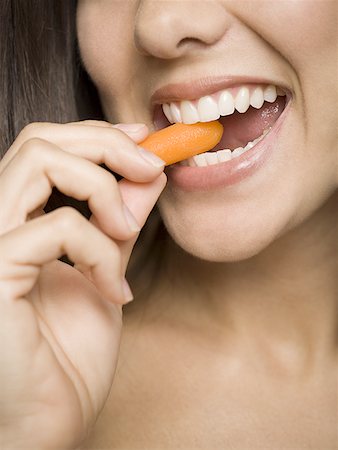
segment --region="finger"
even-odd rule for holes
[[[116,244],[101,232],[73,208],[63,207],[41,217],[35,219],[0,237],[0,252],[2,256],[0,263],[0,285],[2,293],[7,293],[8,299],[17,299],[22,298],[28,294],[36,283],[42,265],[52,261],[66,254],[70,260],[88,268],[91,274],[93,283],[105,298],[116,303],[125,303],[127,299],[125,293],[123,272],[121,266],[121,259],[120,252]]]
[[[134,138],[132,139],[121,129],[111,126],[88,126],[76,124],[67,124],[33,123],[24,128],[8,151],[0,162],[0,175],[10,162],[17,154],[25,143],[33,138],[38,138],[53,143],[67,152],[86,159],[97,164],[103,163],[111,170],[133,181],[140,182],[146,182],[151,180],[158,176],[164,168],[164,162],[153,154],[137,146],[133,139],[138,142],[148,134],[147,127],[142,126],[141,130],[133,133],[127,132]]]
[[[106,121],[90,120],[82,120],[84,121],[71,122],[66,124],[62,124],[47,122],[36,122],[30,123],[23,128],[13,143],[0,162],[0,173],[15,155],[23,143],[28,140],[35,137],[40,137],[43,139],[49,140],[58,145],[60,139],[62,139],[63,133],[65,130],[65,138],[67,138],[67,132],[70,132],[69,127],[80,126],[85,127],[115,128],[119,129],[120,125],[122,126],[121,130],[132,139],[139,138],[142,140],[147,136],[148,132],[146,125],[140,124],[141,125],[138,130],[140,132],[136,134],[134,129],[132,133],[122,129],[125,124],[119,124],[113,125]],[[70,136],[71,139],[72,134]]]
[[[87,119],[85,120],[70,122],[69,121],[68,125],[80,125],[89,126],[108,127],[108,128],[113,126],[113,124],[109,123],[111,122],[100,120]]]
[[[166,175],[163,172],[154,182],[146,184],[141,184],[137,185],[126,180],[122,180],[119,184],[121,195],[128,208],[136,219],[139,224],[143,227],[149,215],[154,207],[166,185],[167,179]],[[122,269],[126,271],[131,254],[139,234],[128,240],[119,243],[119,247],[121,252],[122,264]]]
[[[156,203],[166,184],[167,178],[163,172],[157,179],[150,183],[139,184],[131,182],[125,179],[118,183],[122,198],[126,205],[142,228]],[[128,240],[117,242],[118,245],[121,251],[122,265],[122,269],[125,271],[127,267],[132,251],[139,234],[137,234]],[[99,228],[101,227],[96,217],[92,215],[89,221]]]
[[[141,123],[123,123],[113,124],[107,121],[99,120],[87,119],[80,121],[70,122],[66,125],[72,125],[95,126],[100,127],[111,128],[111,127],[120,129],[129,135],[129,133],[133,135],[137,132],[142,131],[142,133],[148,134],[148,128],[145,124]]]
[[[0,229],[3,233],[20,225],[26,221],[27,215],[46,202],[52,191],[53,186],[65,194],[80,200],[86,200],[91,211],[97,218],[103,231],[107,234],[121,240],[128,239],[140,228],[124,204],[121,197],[115,177],[104,169],[82,158],[63,151],[53,144],[39,139],[32,139],[25,143],[22,149],[7,167],[0,177],[0,202],[1,206]]]
[[[141,227],[144,225],[151,211],[158,200],[161,193],[166,185],[167,179],[166,175],[163,173],[156,179],[149,183],[135,183],[125,179],[118,183],[121,196],[123,200]]]
[[[145,124],[141,123],[124,123],[112,124],[106,121],[90,120],[82,120],[84,121],[71,122],[67,125],[74,125],[93,126],[109,128],[115,128],[121,130],[131,138],[132,138],[134,142],[140,142],[146,138],[149,133],[149,129]]]
[[[90,120],[84,120],[76,122],[71,122],[67,125],[77,126],[76,125],[88,126],[92,126],[118,129],[122,131],[135,142],[138,143],[142,142],[149,134],[149,129],[145,124],[141,123],[124,123],[112,124],[106,121]]]

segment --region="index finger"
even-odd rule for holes
[[[147,182],[157,177],[164,167],[164,162],[149,152],[145,155],[145,151],[138,146],[135,141],[142,140],[144,136],[148,134],[148,128],[142,126],[139,131],[135,131],[133,140],[121,129],[122,125],[112,126],[97,126],[73,124],[65,124],[35,123],[28,126],[22,131],[16,140],[0,162],[0,172],[1,174],[15,156],[26,141],[34,138],[38,138],[47,141],[56,145],[64,151],[88,160],[96,164],[100,164],[104,163],[109,169],[135,182]]]

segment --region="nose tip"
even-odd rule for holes
[[[151,0],[141,0],[139,6],[135,20],[134,33],[134,40],[136,48],[141,54],[162,59],[168,59],[177,58],[184,55],[189,51],[199,48],[212,45],[222,38],[228,27],[228,20],[225,12],[218,2],[201,0],[203,1],[190,0],[178,1],[169,0],[158,2]]]

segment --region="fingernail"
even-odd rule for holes
[[[125,217],[129,227],[132,232],[137,232],[141,230],[141,228],[137,222],[135,218],[129,209],[124,203],[123,205],[123,209]]]
[[[165,162],[160,158],[151,152],[143,148],[138,146],[138,150],[141,156],[149,163],[156,167],[163,167],[165,164]]]
[[[145,126],[144,124],[140,123],[134,123],[130,124],[121,123],[123,124],[118,124],[114,125],[114,127],[119,129],[122,131],[136,133],[142,130]]]
[[[131,290],[129,285],[126,279],[124,278],[123,277],[122,286],[125,299],[126,304],[127,303],[131,302],[134,298],[134,297]]]

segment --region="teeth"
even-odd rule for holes
[[[255,144],[255,142],[253,141],[251,142],[249,142],[245,147],[245,149],[251,149]]]
[[[212,165],[220,163],[219,162],[217,152],[208,152],[206,153],[205,154],[205,158],[207,162],[208,165]]]
[[[211,96],[206,96],[199,99],[197,108],[199,116],[201,122],[205,122],[215,120],[219,118],[220,116],[217,103]]]
[[[273,85],[257,86],[244,86],[220,91],[211,95],[204,96],[196,100],[185,100],[162,105],[163,111],[169,122],[173,123],[182,122],[188,124],[216,120],[221,116],[225,116],[233,114],[236,110],[240,113],[245,113],[250,106],[260,110],[265,101],[274,103],[278,95],[283,96],[287,94],[280,88]],[[194,167],[202,167],[226,162],[239,156],[255,146],[269,131],[269,129],[264,131],[262,135],[248,144],[244,147],[239,147],[233,150],[225,149],[214,152],[208,152],[201,154],[180,162],[178,165]]]
[[[233,97],[231,93],[227,90],[221,92],[218,103],[218,107],[220,115],[224,116],[233,114],[235,109],[235,106]]]
[[[235,107],[237,111],[241,113],[245,113],[249,107],[250,105],[250,98],[249,89],[246,87],[242,87],[238,92],[238,93],[235,100]]]
[[[221,150],[217,152],[216,151],[219,160],[220,162],[224,162],[228,161],[232,159],[232,154],[231,150],[225,149],[226,150]]]
[[[277,96],[276,86],[271,85],[264,89],[264,100],[265,100],[272,103],[273,102],[276,100]]]
[[[196,166],[203,167],[203,166],[207,166],[208,164],[205,157],[206,153],[202,153],[204,154],[195,155],[193,158],[193,159],[195,162]]]
[[[180,110],[181,108],[181,115],[183,123],[187,124],[191,124],[195,123],[199,121],[199,116],[195,107],[192,102],[188,101],[183,101],[182,100]]]
[[[199,99],[193,100],[186,100],[179,102],[172,102],[168,104],[162,104],[164,114],[171,123],[178,122],[189,124],[200,122],[206,122],[216,120],[221,116],[225,116],[233,114],[236,110],[241,113],[245,113],[251,105],[253,107],[257,109],[261,108],[264,102],[274,102],[278,95],[285,95],[285,92],[273,85],[263,86],[258,85],[254,86],[243,86],[235,88],[231,88],[220,91],[211,95],[204,96]]]
[[[180,110],[176,104],[175,103],[171,103],[170,106],[170,110],[173,121],[174,122],[178,123],[177,122],[181,123],[182,122]],[[170,121],[168,117],[167,117],[169,121]]]
[[[171,109],[169,105],[167,104],[163,104],[162,107],[163,107],[163,111],[169,122],[172,123],[174,122],[171,112]]]
[[[257,87],[253,92],[251,95],[250,99],[250,103],[254,108],[259,109],[261,108],[264,102],[264,97],[263,90],[261,87]]]
[[[196,163],[194,159],[192,158],[188,158],[188,160],[187,158],[188,166],[192,167],[196,167]]]
[[[260,141],[265,137],[269,130],[265,130],[261,136],[250,142],[244,147],[239,147],[233,150],[227,149],[220,150],[216,152],[206,152],[192,157],[177,164],[184,166],[197,167],[204,167],[209,165],[213,165],[226,162],[232,159],[236,158],[250,149],[256,145]]]
[[[235,149],[232,152],[232,158],[236,156],[242,155],[241,154],[245,151],[243,147],[239,147]]]

